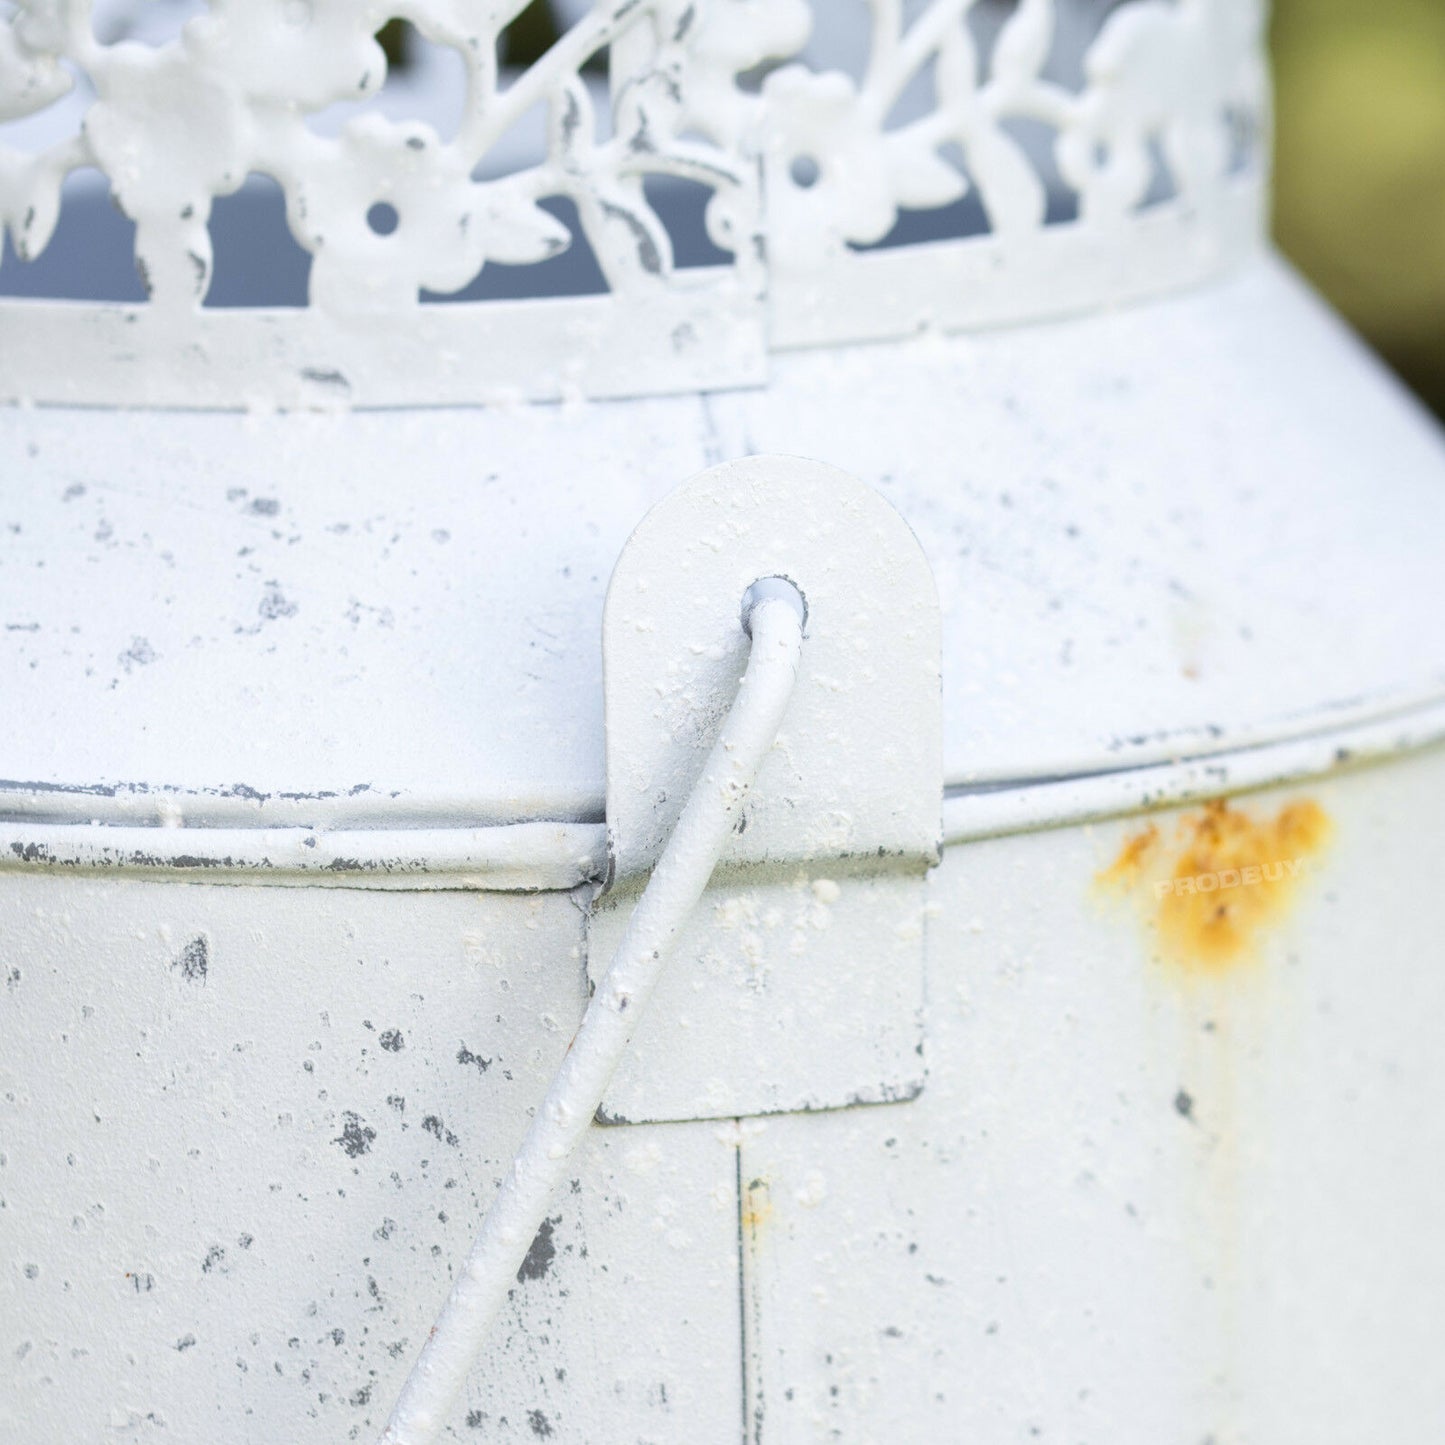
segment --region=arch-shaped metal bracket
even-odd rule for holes
[[[787,577],[808,603],[801,675],[776,746],[761,768],[745,813],[611,1089],[601,1117],[613,1121],[721,1117],[911,1098],[922,1086],[923,876],[938,857],[942,795],[939,607],[931,571],[908,524],[880,495],[841,470],[797,457],[752,457],[716,466],[683,485],[647,515],[625,547],[609,587],[603,629],[607,742],[607,815],[613,884],[590,920],[589,965],[604,967],[714,740],[747,653],[739,613],[744,593],[761,578]]]

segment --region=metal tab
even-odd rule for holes
[[[796,457],[753,457],[714,467],[681,487],[645,518],[626,546],[611,579],[604,620],[608,832],[614,884],[589,921],[589,975],[605,969],[648,872],[673,828],[736,688],[747,650],[739,614],[745,592],[761,578],[787,577],[801,589],[809,608],[799,686],[734,837],[610,1089],[600,1116],[613,1122],[737,1116],[912,1098],[922,1086],[923,881],[938,855],[942,793],[939,606],[931,572],[911,529],[884,499],[845,472]]]

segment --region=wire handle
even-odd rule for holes
[[[748,590],[742,623],[751,640],[749,658],[732,707],[602,981],[508,1171],[453,1288],[400,1393],[379,1445],[430,1445],[442,1429],[578,1145],[587,1130],[684,925],[705,890],[758,771],[775,742],[797,680],[806,611],[801,594],[787,579],[771,578]]]

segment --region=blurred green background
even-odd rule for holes
[[[1272,39],[1276,86],[1275,235],[1282,249],[1440,416],[1445,417],[1445,0],[1274,0]]]

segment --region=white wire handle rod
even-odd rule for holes
[[[507,1173],[452,1290],[403,1386],[380,1445],[431,1445],[449,1417],[576,1148],[591,1123],[685,922],[704,892],[762,762],[774,744],[796,682],[806,610],[800,592],[785,579],[768,578],[748,590],[742,620],[752,639],[748,662],[733,705],[671,837],[637,905],[617,951]]]

